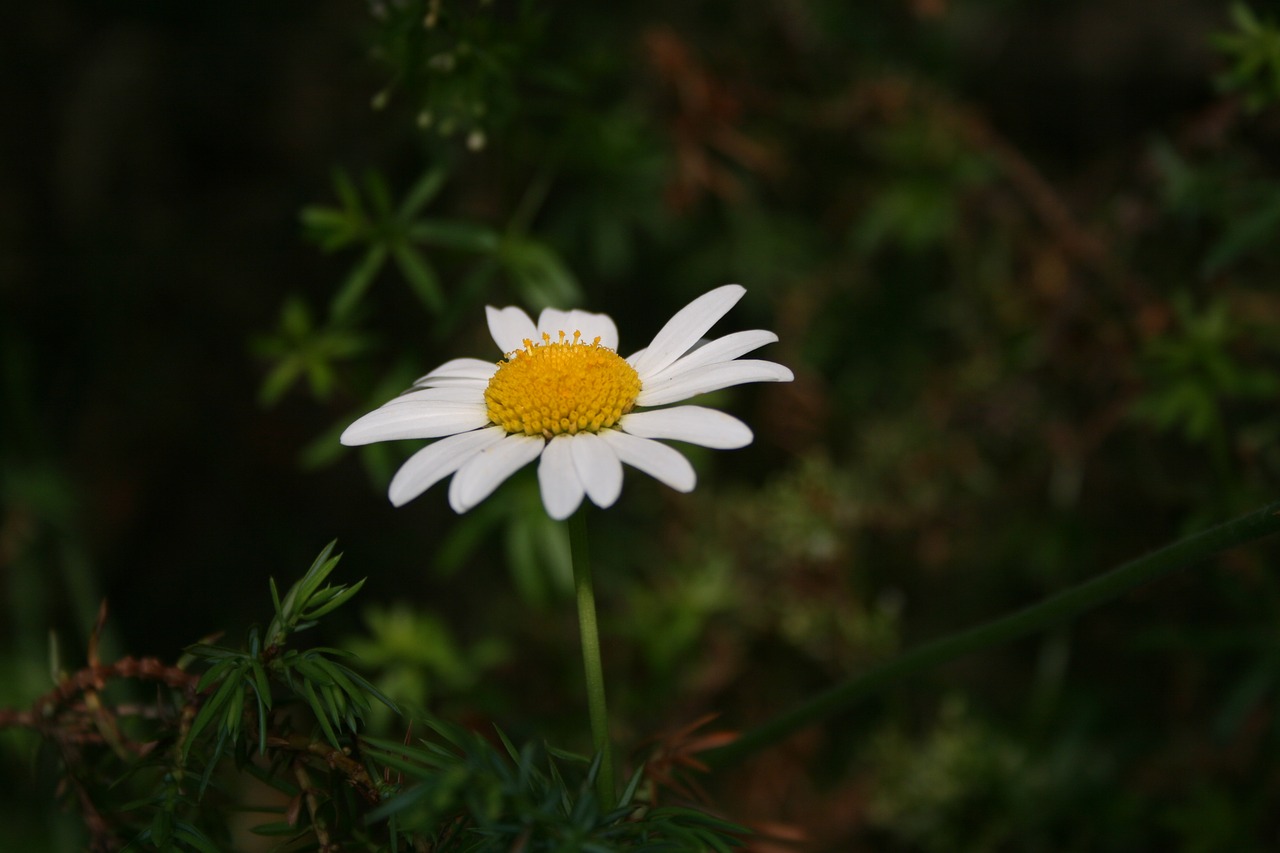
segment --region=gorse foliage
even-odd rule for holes
[[[252,715],[257,721],[257,743],[260,754],[266,750],[267,717],[273,708],[271,682],[282,682],[298,697],[304,698],[330,746],[340,748],[338,732],[355,733],[370,709],[370,695],[394,709],[394,705],[359,675],[333,660],[345,654],[336,649],[313,649],[302,652],[284,646],[294,633],[314,626],[320,617],[342,605],[358,591],[363,581],[351,587],[320,586],[337,564],[340,556],[331,556],[333,542],[317,558],[305,576],[280,599],[273,578],[270,585],[276,612],[263,638],[256,628],[250,631],[247,650],[241,651],[205,644],[190,647],[189,653],[209,666],[197,685],[198,692],[210,694],[191,723],[183,748],[184,758],[199,735],[209,726],[216,739],[212,761],[219,759],[225,747],[238,744],[249,697],[253,697]]]
[[[543,746],[516,747],[499,732],[495,742],[443,720],[398,717],[402,741],[369,736],[365,722],[375,702],[400,713],[387,696],[339,660],[347,655],[336,649],[296,647],[296,635],[351,599],[364,582],[350,586],[325,584],[340,559],[330,543],[282,598],[271,580],[274,614],[265,631],[251,627],[244,647],[200,643],[190,647],[182,667],[131,658],[69,674],[28,713],[8,713],[2,724],[35,729],[55,751],[67,806],[82,814],[91,850],[172,849],[215,851],[242,847],[251,834],[277,839],[272,849],[493,851],[520,848],[533,851],[726,850],[736,846],[745,829],[693,809],[656,805],[642,764],[617,802],[601,803],[593,789],[599,762]],[[153,699],[117,700],[119,684],[132,679],[158,684]],[[264,816],[238,831],[235,815]]]
[[[594,790],[600,762],[547,747],[529,745],[519,750],[498,731],[499,747],[476,733],[437,720],[429,723],[441,741],[415,747],[389,741],[365,740],[365,753],[403,779],[403,790],[370,814],[371,819],[394,822],[398,832],[409,832],[416,826],[441,851],[472,851],[522,849],[542,851],[681,850],[726,850],[738,847],[744,828],[693,809],[646,804],[636,798],[643,776],[637,771],[615,805],[601,804]]]

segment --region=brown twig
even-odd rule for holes
[[[64,677],[53,689],[36,700],[29,710],[0,709],[0,729],[17,727],[40,730],[65,706],[88,693],[96,693],[110,681],[125,679],[157,681],[184,692],[189,700],[194,700],[196,686],[199,680],[197,676],[152,657],[126,657],[112,663],[89,665]],[[75,706],[75,710],[85,710],[84,706]]]
[[[173,737],[173,778],[179,786],[184,774],[184,747],[203,700],[198,688],[201,677],[152,657],[127,657],[106,664],[99,659],[97,639],[107,614],[104,604],[88,645],[87,666],[62,676],[56,685],[25,709],[0,709],[0,729],[25,728],[36,732],[57,749],[65,769],[60,789],[75,796],[94,851],[117,850],[120,845],[111,823],[95,803],[81,776],[86,763],[83,749],[92,746],[109,746],[122,762],[148,755],[163,738],[144,741],[131,740],[118,723],[122,716],[162,721]],[[346,752],[301,734],[268,730],[262,742],[271,750],[293,754],[291,766],[300,783],[321,851],[334,853],[340,849],[323,822],[319,789],[313,786],[307,766],[323,767],[349,784],[370,806],[381,802],[384,788],[372,777],[364,764]],[[102,699],[109,684],[123,679],[158,683],[179,692],[170,702],[158,694],[154,703],[130,702],[114,706]]]
[[[271,748],[283,750],[302,755],[309,755],[318,758],[331,770],[343,776],[369,804],[376,804],[381,801],[382,794],[379,786],[369,774],[365,766],[341,750],[337,749],[322,741],[318,741],[301,734],[269,735],[266,739],[266,745]]]
[[[318,795],[321,791],[312,782],[304,761],[299,758],[293,762],[292,768],[300,788],[300,795],[305,803],[316,838],[318,849],[323,853],[337,853],[342,848],[332,840],[326,823],[320,813],[320,800]]]

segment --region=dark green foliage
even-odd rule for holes
[[[1231,15],[1234,31],[1218,34],[1214,39],[1215,45],[1232,60],[1232,66],[1222,79],[1223,87],[1242,93],[1250,109],[1257,110],[1280,101],[1280,28],[1269,17],[1260,17],[1247,3],[1237,2],[1231,5]]]
[[[728,840],[714,819],[654,807],[672,801],[653,756],[689,770],[723,731],[678,750],[666,734],[715,712],[723,729],[750,733],[812,697],[968,627],[1023,607],[1280,494],[1280,76],[1275,3],[1172,0],[629,3],[409,0],[264,4],[95,4],[29,3],[0,37],[10,69],[0,180],[0,698],[5,716],[0,848],[78,850],[96,831],[79,798],[84,779],[115,843],[228,850],[251,824],[283,849],[316,849],[321,826],[352,850],[432,838],[443,849],[509,849],[523,830],[630,845]],[[780,746],[700,778],[716,813],[828,850],[1271,850],[1280,831],[1276,546],[1258,542],[1145,586],[1060,626],[896,682]],[[611,313],[628,355],[695,294],[734,280],[750,293],[714,333],[769,327],[781,337],[764,355],[796,370],[796,383],[718,392],[710,402],[750,422],[756,442],[732,454],[687,447],[698,489],[680,496],[630,471],[619,504],[590,518],[618,760],[647,768],[625,815],[594,803],[588,763],[540,744],[587,747],[564,529],[546,519],[531,471],[458,518],[438,487],[393,512],[384,488],[415,442],[343,449],[341,429],[451,357],[499,358],[484,328],[484,305],[559,306]],[[362,623],[318,560],[307,595],[283,590],[257,633],[244,606],[283,558],[337,535],[361,568]],[[92,704],[156,715],[119,713],[118,732],[88,715]],[[39,696],[70,741],[33,725]],[[216,628],[180,668],[158,662]],[[526,749],[489,743],[498,725]],[[112,617],[93,629],[104,596]]]
[[[529,746],[518,750],[499,732],[500,747],[473,732],[439,721],[430,721],[429,725],[442,742],[411,745],[366,738],[366,755],[400,774],[402,789],[371,814],[370,820],[394,820],[402,833],[418,827],[440,851],[506,850],[518,847],[532,851],[693,850],[726,850],[737,847],[744,828],[689,808],[655,807],[636,800],[635,792],[641,777],[637,772],[617,804],[600,804],[593,789],[599,762],[559,750]]]
[[[401,713],[376,687],[336,658],[349,656],[330,648],[293,648],[294,635],[313,626],[356,594],[364,581],[351,586],[325,584],[340,559],[330,543],[282,598],[271,580],[274,615],[265,632],[251,628],[244,648],[197,644],[188,651],[200,675],[159,665],[122,662],[106,669],[112,678],[145,675],[169,684],[142,716],[150,720],[145,734],[133,727],[117,732],[110,749],[88,748],[77,736],[86,715],[111,732],[131,713],[122,706],[101,706],[93,713],[71,707],[55,718],[55,700],[42,701],[31,720],[5,718],[5,726],[28,725],[61,751],[63,787],[79,792],[66,806],[80,810],[93,849],[218,851],[243,845],[230,817],[239,812],[279,815],[276,819],[250,826],[252,834],[282,837],[277,850],[342,847],[370,850],[413,850],[428,842],[438,851],[499,851],[519,845],[530,851],[727,850],[736,847],[745,829],[694,809],[656,805],[636,795],[645,768],[638,770],[618,803],[599,803],[593,789],[599,762],[547,747],[516,748],[503,734],[498,748],[476,733],[436,719],[399,717],[393,729],[427,728],[433,739],[395,741],[368,736],[366,721],[375,703]],[[76,691],[83,678],[70,678],[58,696]],[[253,779],[279,796],[245,785]]]
[[[269,713],[273,710],[272,684],[282,682],[297,699],[304,699],[330,746],[340,749],[338,731],[356,732],[371,709],[372,698],[395,710],[395,706],[358,674],[334,659],[348,654],[339,650],[319,648],[302,651],[283,648],[291,634],[313,627],[318,619],[346,602],[358,592],[364,580],[350,587],[320,586],[336,566],[341,556],[330,556],[335,543],[329,543],[304,577],[280,600],[273,578],[270,583],[276,613],[262,638],[256,628],[250,631],[247,651],[202,644],[189,648],[190,655],[209,664],[197,685],[197,691],[207,695],[187,732],[182,754],[184,760],[205,729],[214,723],[208,735],[216,741],[210,769],[225,748],[237,746],[247,713],[256,719],[258,753],[266,752]],[[253,706],[245,704],[252,696]]]

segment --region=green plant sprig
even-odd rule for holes
[[[399,773],[403,789],[370,812],[369,821],[398,820],[399,829],[423,833],[439,852],[513,849],[606,851],[625,850],[666,851],[701,850],[727,851],[736,847],[747,829],[698,810],[676,807],[653,807],[637,798],[644,768],[637,769],[616,804],[603,804],[596,789],[602,762],[599,753],[594,759],[550,747],[528,744],[518,749],[498,730],[499,747],[480,734],[436,719],[426,722],[438,739],[409,744],[370,738],[361,740],[368,758]]]
[[[250,630],[247,650],[199,643],[188,650],[192,655],[211,664],[196,688],[209,696],[194,718],[183,745],[183,760],[206,729],[216,733],[212,760],[208,762],[202,788],[226,746],[238,744],[251,704],[260,755],[266,752],[269,731],[268,716],[275,706],[275,688],[283,688],[310,708],[326,741],[335,749],[340,748],[340,731],[355,733],[376,699],[396,711],[396,706],[373,685],[336,659],[350,655],[332,648],[286,649],[285,644],[293,634],[314,626],[319,619],[349,601],[363,587],[363,579],[352,586],[324,584],[342,556],[333,554],[333,541],[316,558],[304,576],[281,597],[274,579],[269,582],[275,612],[265,634],[265,643],[256,627]]]

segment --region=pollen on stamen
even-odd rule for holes
[[[612,427],[633,408],[642,384],[635,370],[613,350],[600,345],[601,338],[597,336],[589,343],[583,340],[581,330],[575,330],[570,338],[562,329],[554,341],[548,332],[542,332],[540,344],[525,338],[524,348],[508,354],[490,380],[484,395],[490,420],[508,432],[548,438],[585,431],[595,432]]]

